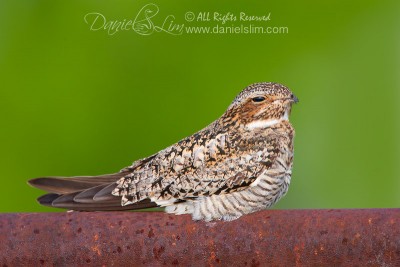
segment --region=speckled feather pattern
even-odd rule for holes
[[[288,120],[292,104],[298,100],[287,87],[274,83],[258,83],[248,87],[237,96],[224,115],[204,129],[149,157],[137,162],[121,171],[129,171],[129,174],[118,180],[117,185],[111,194],[122,197],[122,205],[128,205],[145,199],[149,199],[161,206],[165,206],[167,212],[178,214],[191,214],[194,220],[232,220],[246,214],[270,207],[282,197],[287,191],[290,183],[293,158],[293,146],[294,130]],[[263,103],[254,103],[254,97],[264,97]]]
[[[285,86],[275,83],[256,83],[245,88],[234,100],[223,115],[204,129],[149,157],[137,161],[117,173],[97,176],[55,177],[42,177],[33,179],[28,182],[33,186],[47,191],[48,193],[38,198],[39,203],[46,206],[85,211],[141,209],[158,206],[165,207],[166,212],[176,214],[190,214],[194,220],[234,220],[243,215],[267,208],[277,202],[287,191],[290,183],[292,171],[294,130],[289,121],[292,105],[298,101],[291,91]]]

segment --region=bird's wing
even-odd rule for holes
[[[250,186],[264,171],[268,169],[271,164],[271,155],[266,151],[262,154],[255,151],[250,152],[239,155],[235,158],[227,158],[205,168],[201,168],[196,171],[183,174],[175,179],[169,188],[169,190],[173,196],[179,199],[183,199],[194,198],[200,196],[207,196],[215,194],[225,194],[243,190]]]
[[[118,181],[117,186],[112,193],[117,196],[121,196],[123,205],[131,204],[149,198],[161,205],[168,205],[174,202],[198,197],[203,195],[222,194],[245,189],[252,184],[263,171],[271,167],[277,151],[277,145],[275,141],[257,137],[253,138],[243,138],[222,133],[211,135],[204,131],[191,136],[160,152],[150,161]]]
[[[117,186],[116,181],[129,174],[136,169],[140,169],[141,165],[145,164],[150,161],[154,155],[147,158],[134,162],[133,165],[123,169],[118,173],[95,176],[58,177],[42,177],[33,179],[27,182],[32,186],[47,191],[48,193],[38,198],[38,202],[43,205],[47,206],[77,210],[91,211],[92,210],[116,210],[139,209],[158,206],[148,200],[140,201],[131,205],[121,207],[121,198],[111,194],[112,190]]]

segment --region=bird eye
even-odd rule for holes
[[[265,100],[265,97],[256,97],[252,98],[253,102],[261,102]]]

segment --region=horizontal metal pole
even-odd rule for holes
[[[221,222],[209,223],[192,221],[190,216],[174,216],[159,212],[92,212],[0,214],[0,258],[1,266],[78,266],[85,265],[102,266],[153,266],[170,265],[193,266],[322,266],[400,266],[400,209],[366,209],[362,210],[269,210],[255,213],[231,222]]]

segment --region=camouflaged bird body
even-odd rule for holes
[[[191,213],[194,219],[212,220],[217,219],[231,220],[251,212],[269,207],[277,201],[286,193],[290,181],[293,155],[293,142],[294,130],[288,121],[284,120],[270,127],[250,130],[246,130],[243,125],[234,124],[226,131],[226,122],[221,118],[203,130],[145,159],[136,162],[129,168],[131,173],[119,180],[113,194],[122,197],[122,205],[127,205],[148,198],[162,206],[167,206],[166,212],[179,214]],[[222,123],[225,127],[219,127]]]
[[[149,157],[136,161],[130,166],[117,173],[96,176],[54,177],[41,177],[28,181],[31,185],[49,192],[38,198],[39,203],[46,206],[86,211],[139,209],[160,206],[166,207],[166,212],[177,214],[191,214],[193,219],[209,221],[214,220],[232,220],[246,214],[270,207],[286,193],[290,182],[293,157],[293,143],[294,131],[289,121],[292,105],[298,102],[297,97],[286,87],[277,83],[254,83],[240,92],[221,117],[204,129]]]

